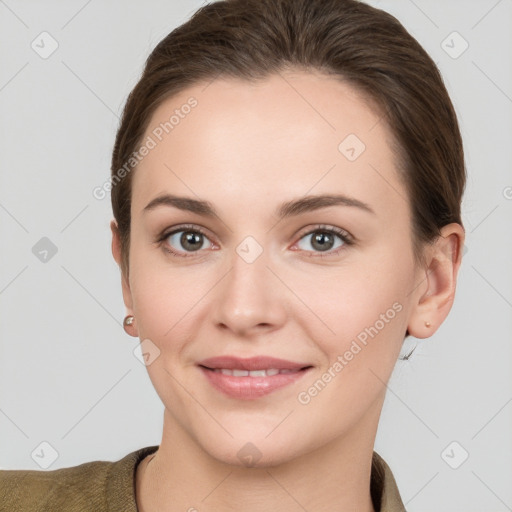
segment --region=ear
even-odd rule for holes
[[[441,234],[432,245],[426,249],[426,262],[425,267],[421,268],[418,274],[420,283],[413,293],[412,307],[408,325],[408,333],[417,338],[426,338],[431,336],[440,326],[447,316],[452,306],[455,294],[457,275],[461,263],[465,234],[463,227],[457,223],[451,223],[441,228]]]
[[[122,269],[121,260],[122,262],[121,243],[121,239],[117,223],[115,220],[112,220],[110,224],[111,229],[112,233],[112,253],[115,260],[119,266],[121,270],[122,288],[123,299],[127,310],[127,314],[133,315],[133,305],[131,292],[129,282]]]

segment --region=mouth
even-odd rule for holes
[[[239,358],[232,356],[222,356],[201,361],[198,366],[209,382],[216,390],[232,398],[247,400],[259,398],[291,384],[302,378],[313,366],[309,364],[296,362],[264,356],[248,358]]]

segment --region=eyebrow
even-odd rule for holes
[[[375,214],[374,210],[367,204],[357,199],[344,195],[337,194],[335,195],[318,195],[308,196],[282,203],[277,209],[275,213],[276,217],[281,220],[290,217],[332,206],[345,206],[354,207],[370,213]],[[143,210],[143,213],[153,210],[161,206],[173,207],[185,211],[191,212],[209,218],[218,217],[218,213],[211,203],[207,201],[167,194],[163,194],[150,201]]]

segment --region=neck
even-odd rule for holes
[[[242,503],[244,512],[254,512],[268,509],[273,510],[322,512],[345,511],[375,512],[370,494],[371,463],[374,443],[381,407],[377,403],[375,408],[347,433],[308,453],[281,464],[258,468],[234,466],[215,459],[205,452],[189,434],[183,430],[168,411],[164,411],[164,428],[162,441],[156,453],[140,464],[137,474],[136,493],[139,512],[151,512],[155,510],[163,512],[206,512],[210,511],[223,512],[239,511]]]

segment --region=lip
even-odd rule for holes
[[[197,365],[208,381],[215,389],[232,398],[243,400],[253,400],[267,395],[292,384],[301,379],[313,367],[305,363],[301,363],[265,356],[261,356],[249,358],[239,358],[231,356],[223,356],[206,359]],[[214,370],[227,369],[236,369],[252,371],[270,369],[289,370],[289,373],[271,375],[263,377],[241,376],[226,375]]]

